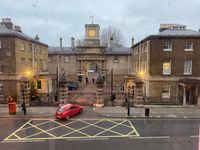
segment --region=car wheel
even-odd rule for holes
[[[66,116],[66,120],[69,120],[69,116]]]
[[[79,113],[82,113],[82,109],[80,109]]]

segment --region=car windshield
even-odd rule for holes
[[[59,107],[58,112],[64,112],[64,108],[60,108]]]

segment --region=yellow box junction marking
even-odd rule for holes
[[[4,141],[30,141],[39,140],[60,139],[72,139],[93,138],[100,138],[121,137],[135,137],[140,136],[139,134],[133,125],[129,120],[117,119],[75,119],[71,119],[65,122],[63,121],[62,123],[57,121],[58,120],[50,119],[31,119],[14,132],[4,139]],[[39,127],[42,125],[50,125],[48,124],[52,123],[56,126],[49,129],[46,130]],[[58,129],[63,129],[63,135],[56,136],[55,134],[56,130],[60,130]],[[30,130],[33,129],[32,133],[29,135],[21,135],[19,134],[24,132],[27,133],[27,130]],[[79,126],[82,122],[83,127],[73,127],[74,124]],[[89,131],[85,131],[83,130],[88,130],[88,128],[90,133],[86,133]],[[125,132],[122,130],[126,130],[126,133],[122,133]],[[109,135],[102,135],[104,134],[108,133],[107,134]],[[38,124],[37,121],[41,121]],[[116,128],[118,128],[118,131],[116,131]],[[108,127],[104,126],[108,125]],[[76,134],[73,136],[71,135]],[[51,132],[54,131],[54,133]],[[93,129],[94,131],[91,130]],[[65,132],[68,131],[67,133]]]

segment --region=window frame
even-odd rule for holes
[[[171,75],[171,72],[172,68],[171,70],[172,63],[171,59],[164,59],[162,65],[163,66],[162,69],[162,74],[165,75]],[[170,67],[169,65],[169,69],[165,69],[164,66],[165,63],[169,63]]]
[[[163,47],[163,51],[172,51],[173,46],[172,42],[164,42]]]
[[[21,51],[25,51],[25,42],[23,40],[20,44],[20,49]]]
[[[118,56],[114,56],[113,59],[113,63],[119,63],[119,57]]]
[[[69,56],[65,56],[64,58],[64,62],[67,63],[71,62],[70,61],[70,60]]]
[[[185,45],[184,51],[193,51],[193,43],[191,42],[187,42]]]
[[[183,70],[184,68],[183,74],[186,75],[192,75],[192,59],[188,59],[184,61],[184,67]]]
[[[162,96],[163,100],[165,98],[170,98],[170,96],[171,92],[170,94],[171,85],[168,83],[164,83],[162,89]]]
[[[42,81],[41,80],[37,80],[37,88],[38,90],[42,90]],[[39,84],[39,82],[40,82],[40,83]]]

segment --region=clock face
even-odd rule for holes
[[[94,37],[96,34],[95,30],[89,30],[89,35],[90,37]]]

